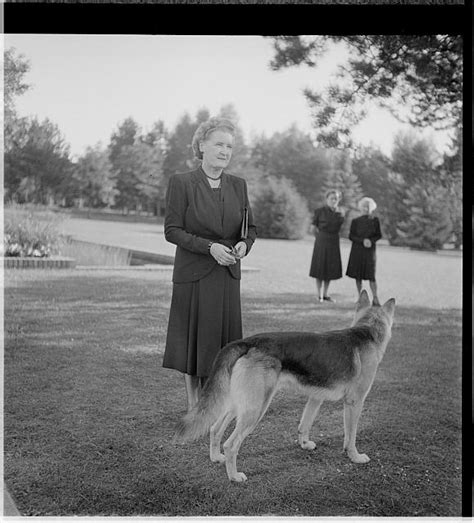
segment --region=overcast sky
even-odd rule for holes
[[[4,36],[5,48],[14,47],[30,61],[31,69],[24,79],[32,88],[15,101],[21,116],[36,115],[41,119],[48,118],[58,125],[74,155],[81,155],[87,147],[97,143],[108,144],[111,134],[124,119],[131,116],[147,131],[156,120],[163,120],[171,130],[186,111],[193,117],[200,108],[207,107],[213,115],[224,105],[232,103],[240,117],[240,124],[248,140],[253,134],[281,132],[294,123],[303,131],[312,131],[310,112],[302,91],[305,87],[320,88],[328,83],[336,65],[344,59],[344,50],[336,48],[315,68],[295,67],[276,72],[270,70],[269,63],[273,55],[272,43],[259,36],[166,36],[129,35],[8,35]],[[394,136],[403,126],[386,112],[374,109],[371,115],[354,133],[355,139],[365,144],[374,143],[389,155]],[[428,136],[442,149],[447,142],[446,135],[428,132],[423,135]]]

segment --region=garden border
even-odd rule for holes
[[[5,269],[16,268],[22,269],[23,268],[59,269],[70,269],[76,267],[76,260],[72,258],[60,257],[55,256],[55,257],[46,258],[32,257],[2,257],[3,261],[3,265]]]

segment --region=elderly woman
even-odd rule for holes
[[[184,374],[187,397],[188,411],[196,404],[199,398],[199,391],[209,373],[215,356],[221,347],[233,340],[242,338],[242,328],[240,295],[241,259],[249,253],[256,237],[256,228],[253,222],[245,180],[224,171],[231,159],[235,128],[228,119],[212,118],[198,126],[192,141],[192,148],[196,157],[201,161],[200,167],[188,173],[172,175],[167,192],[164,230],[166,240],[177,245],[173,273],[173,288],[163,366],[178,370]]]
[[[315,210],[312,223],[316,236],[309,275],[316,279],[317,290],[319,302],[323,303],[325,301],[332,302],[336,301],[327,295],[330,282],[332,280],[340,279],[342,276],[342,265],[340,252],[339,233],[344,220],[344,210],[338,207],[341,197],[341,193],[337,190],[330,190],[325,194],[326,201],[326,205]]]
[[[362,215],[352,220],[350,230],[349,238],[352,242],[346,275],[356,280],[356,285],[359,296],[362,288],[362,280],[369,280],[370,287],[372,292],[374,305],[379,305],[379,301],[377,293],[377,285],[375,276],[376,264],[376,242],[382,237],[380,227],[379,219],[371,214],[376,208],[376,202],[371,198],[365,197],[360,200],[358,205]]]

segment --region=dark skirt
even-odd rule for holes
[[[339,234],[333,234],[319,231],[316,236],[309,275],[315,278],[326,281],[340,279],[342,276],[342,266],[339,239]]]
[[[357,243],[353,243],[351,249],[347,268],[346,275],[357,280],[368,280],[373,281],[375,280],[376,260],[376,253],[375,246],[366,249],[362,244]]]
[[[240,294],[240,280],[234,279],[227,268],[222,266],[216,266],[210,273],[199,281],[187,283],[173,283],[173,289],[163,367],[175,369],[186,374],[202,377],[208,377],[214,359],[220,348],[231,341],[242,338],[242,328]]]

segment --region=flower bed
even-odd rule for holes
[[[5,207],[4,220],[4,236],[3,253],[6,258],[48,258],[58,254],[62,238],[59,230],[62,218],[50,210],[42,207],[12,205]]]

